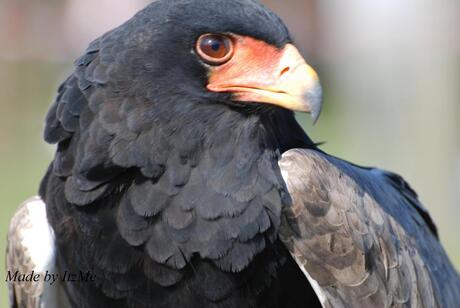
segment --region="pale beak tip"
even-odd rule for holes
[[[307,103],[309,106],[310,114],[313,120],[313,124],[316,124],[317,120],[318,120],[321,113],[323,100],[323,95],[322,88],[320,84],[317,84],[313,89],[309,91],[304,94],[304,99]]]

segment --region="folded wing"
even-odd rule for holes
[[[62,291],[62,285],[58,280],[52,284],[51,281],[45,281],[45,274],[57,274],[55,266],[55,259],[54,236],[53,231],[49,225],[46,214],[46,207],[39,197],[34,197],[24,202],[20,206],[11,220],[7,240],[8,242],[6,255],[7,276],[10,307],[26,308],[61,308],[70,307]],[[36,281],[30,281],[31,277],[36,277]]]
[[[314,287],[324,307],[458,307],[460,300],[460,279],[437,238],[435,227],[428,214],[419,202],[416,195],[402,178],[394,174],[377,169],[359,167],[317,151],[296,149],[284,153],[279,164],[293,204],[284,209],[281,231],[281,238]]]

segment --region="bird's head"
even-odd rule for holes
[[[131,44],[139,53],[138,59],[143,61],[141,69],[144,80],[151,80],[151,87],[157,100],[162,98],[169,103],[179,97],[202,103],[207,102],[229,104],[235,106],[261,106],[274,105],[291,110],[311,113],[312,117],[316,120],[320,113],[322,100],[322,90],[316,73],[306,62],[292,42],[288,31],[280,18],[256,1],[246,0],[180,0],[174,1],[158,0],[136,16],[131,22],[133,31],[126,37],[128,48]],[[139,32],[138,22],[144,25]]]
[[[279,18],[254,0],[157,0],[124,24],[95,40],[75,63],[75,69],[58,90],[57,99],[50,109],[46,120],[45,137],[48,142],[58,143],[55,159],[43,182],[40,195],[50,202],[53,213],[62,211],[62,217],[75,217],[71,224],[80,242],[94,239],[92,234],[113,233],[120,247],[130,247],[133,258],[142,257],[146,278],[150,279],[156,263],[168,266],[159,269],[183,270],[196,257],[212,260],[220,269],[230,272],[242,272],[256,256],[276,241],[283,206],[289,203],[278,162],[281,153],[289,149],[312,144],[295,120],[292,110],[308,111],[316,118],[321,106],[321,91],[316,74],[306,63],[292,43],[287,29]],[[157,283],[166,287],[177,283],[166,278]],[[97,262],[95,253],[89,252],[82,259]],[[127,271],[138,272],[135,262],[127,267]],[[272,265],[271,253],[260,256]],[[177,273],[178,281],[188,270]],[[177,276],[168,270],[166,277]]]

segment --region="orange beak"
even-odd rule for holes
[[[279,49],[264,42],[247,37],[237,36],[235,40],[235,49],[233,59],[221,66],[210,68],[208,90],[214,92],[223,92],[232,93],[235,101],[251,103],[250,102],[271,104],[295,111],[310,113],[315,121],[319,116],[322,105],[322,89],[317,74],[305,61],[295,46],[288,43],[283,49]]]

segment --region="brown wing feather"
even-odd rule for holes
[[[39,197],[34,197],[21,204],[11,220],[7,239],[6,262],[7,270],[10,274],[8,285],[10,307],[23,308],[63,308],[70,307],[63,282],[59,279],[52,283],[45,282],[44,275],[47,272],[56,275],[58,272],[55,262],[55,254],[54,231],[49,227],[46,211],[46,206]],[[24,281],[23,276],[31,273],[37,275],[38,281]],[[17,271],[17,277],[14,276]],[[22,274],[22,278],[18,277]]]
[[[32,272],[36,267],[26,246],[24,246],[24,232],[33,227],[30,219],[30,215],[27,204],[36,201],[36,197],[28,200],[22,204],[20,206],[11,220],[7,240],[6,262],[7,270],[12,276],[17,270],[19,274],[27,274]],[[18,282],[8,281],[8,285],[11,307],[27,307],[29,308],[40,307],[40,295],[42,294],[44,284],[42,281],[38,282]]]
[[[411,201],[389,179],[387,173],[377,169],[366,169],[355,166],[317,151],[295,149],[284,154],[279,164],[292,200],[292,206],[285,208],[281,230],[281,238],[303,270],[318,282],[322,294],[325,298],[324,307],[460,307],[460,279],[439,242],[432,231],[433,227],[419,213],[416,196]]]

